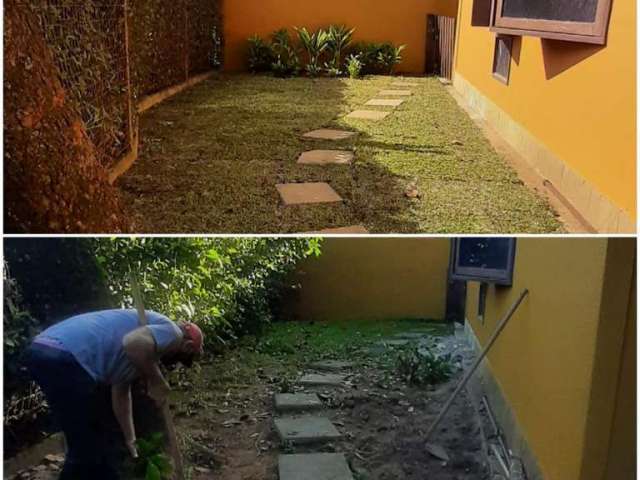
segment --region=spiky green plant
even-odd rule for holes
[[[320,58],[323,53],[329,46],[329,33],[322,29],[320,29],[312,33],[307,30],[306,27],[300,28],[294,28],[298,34],[301,43],[308,55],[308,63],[306,67],[307,73],[311,76],[317,76],[321,71],[320,62]]]
[[[351,79],[359,78],[361,75],[363,64],[360,58],[360,55],[353,55],[353,54],[346,58],[346,65],[347,71]]]
[[[340,67],[342,63],[342,52],[350,46],[355,28],[349,29],[343,25],[332,25],[327,29],[328,37],[328,45],[327,47],[331,55],[331,61],[326,64],[325,66],[329,72],[340,72]]]
[[[272,46],[274,53],[274,61],[271,67],[275,75],[284,77],[298,74],[300,67],[300,61],[298,53],[287,29],[280,29],[272,34]]]

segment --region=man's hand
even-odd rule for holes
[[[139,456],[137,450],[136,444],[136,440],[134,439],[126,442],[126,445],[129,452],[132,457],[132,458],[137,459]]]
[[[155,402],[158,407],[162,407],[164,405],[171,390],[167,382],[163,379],[159,379],[154,381],[149,381],[147,385],[147,393],[150,398]]]

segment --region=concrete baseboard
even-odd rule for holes
[[[512,451],[514,456],[521,459],[528,480],[545,480],[535,455],[528,445],[524,431],[520,426],[508,401],[491,371],[487,360],[485,358],[480,365],[468,384],[467,389],[470,398],[478,409],[485,395],[497,423],[503,433],[507,448]],[[480,354],[482,348],[470,324],[466,320],[464,331],[465,338],[476,354]]]
[[[636,233],[636,226],[629,214],[615,205],[590,183],[571,168],[503,110],[481,93],[460,74],[456,73],[453,82],[454,87],[471,109],[494,128],[514,150],[518,152],[543,178],[552,183],[556,190],[600,233]]]

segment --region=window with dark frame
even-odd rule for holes
[[[512,57],[513,37],[505,35],[496,35],[493,68],[493,76],[503,83],[508,85],[510,76],[511,64]]]
[[[493,11],[492,30],[500,33],[514,35],[527,35],[553,39],[599,44],[605,44],[610,17],[612,0],[493,0]]]
[[[516,238],[482,238],[466,237],[452,240],[452,251],[450,265],[450,280],[476,281],[509,286],[513,283],[513,278],[516,244]]]

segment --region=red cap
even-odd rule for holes
[[[188,322],[184,324],[184,329],[187,333],[190,340],[193,341],[195,347],[198,352],[203,353],[203,334],[200,328],[196,324]]]

